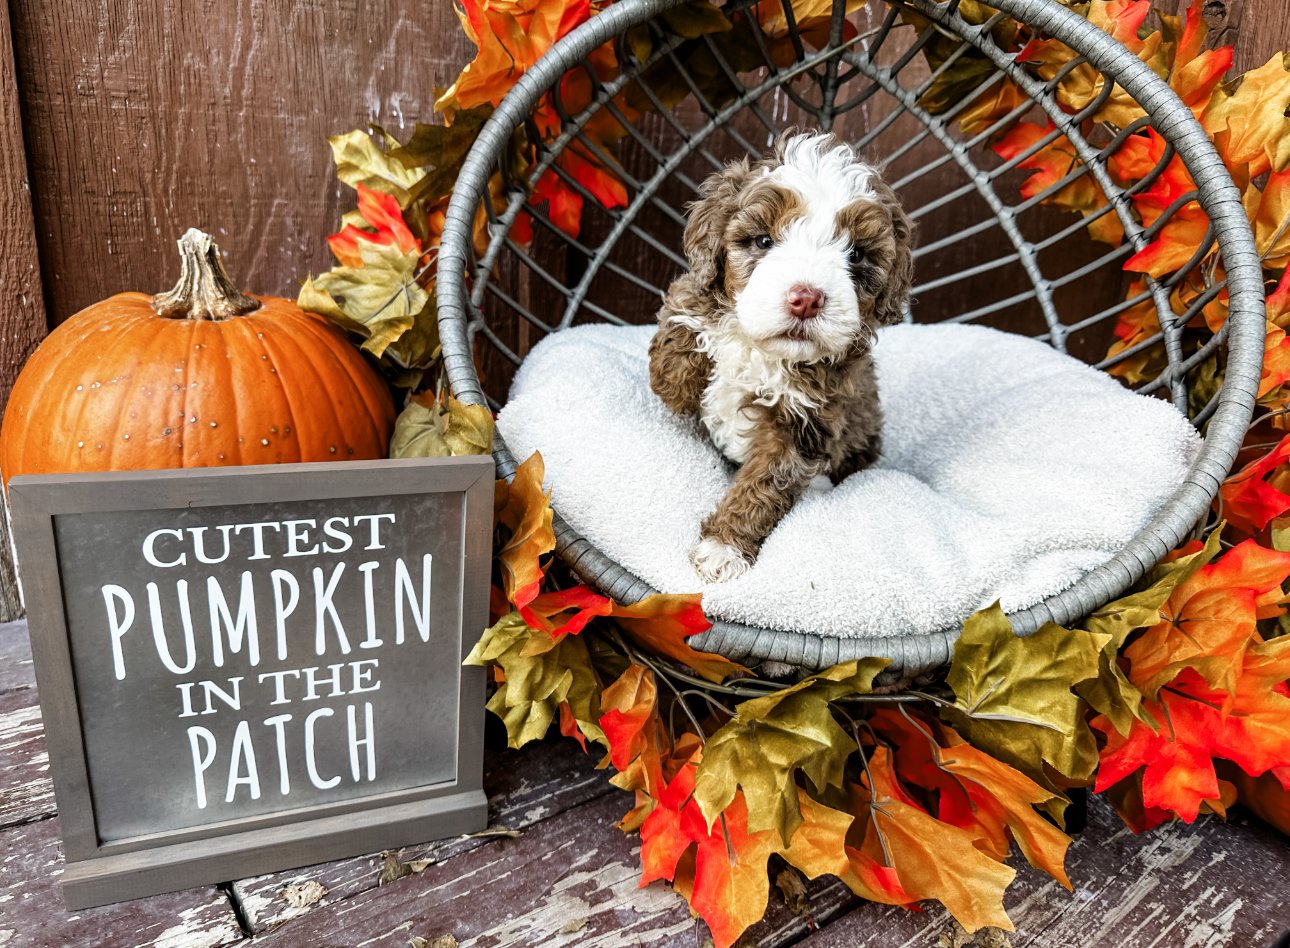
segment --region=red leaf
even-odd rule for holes
[[[586,739],[567,701],[560,703],[559,708],[560,715],[559,728],[562,735],[573,738],[578,741],[585,753],[587,749]]]
[[[1290,497],[1269,484],[1265,478],[1290,457],[1290,435],[1286,435],[1272,451],[1248,464],[1226,481],[1220,489],[1223,516],[1230,525],[1247,534],[1253,535],[1263,530],[1272,519],[1290,509]]]
[[[407,227],[397,200],[391,195],[372,190],[360,183],[357,187],[358,197],[358,210],[364,219],[373,229],[369,231],[348,224],[338,233],[327,238],[332,251],[342,265],[353,268],[362,268],[363,262],[358,245],[360,241],[376,245],[395,245],[404,254],[421,248],[419,242]]]
[[[1290,774],[1290,702],[1285,683],[1290,676],[1290,636],[1252,645],[1245,653],[1234,692],[1216,690],[1191,669],[1186,669],[1160,692],[1159,701],[1144,703],[1145,710],[1162,725],[1157,730],[1138,720],[1127,736],[1120,736],[1104,717],[1098,716],[1091,724],[1107,736],[1095,788],[1100,791],[1141,770],[1143,806],[1167,811],[1188,823],[1194,820],[1204,805],[1221,812],[1223,807],[1222,784],[1215,771],[1215,759],[1229,760],[1250,776]]]
[[[566,589],[539,593],[529,603],[518,608],[521,616],[530,627],[544,630],[554,638],[580,633],[593,618],[608,615],[613,607],[612,602],[582,584]]]

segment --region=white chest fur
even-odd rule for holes
[[[723,327],[703,331],[700,335],[700,348],[712,358],[714,367],[701,401],[700,418],[718,448],[727,458],[739,464],[748,460],[758,420],[746,407],[750,404],[772,407],[783,402],[796,411],[810,411],[817,406],[794,385],[793,375],[785,361],[768,354],[737,331]]]

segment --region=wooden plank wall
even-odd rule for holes
[[[236,281],[252,292],[293,295],[304,275],[330,265],[325,241],[349,197],[334,181],[325,137],[375,120],[398,133],[431,116],[435,88],[449,83],[471,52],[447,0],[365,4],[352,0],[317,0],[291,4],[262,0],[141,0],[8,1],[0,13],[0,135],[0,406],[18,369],[48,323],[56,324],[92,301],[123,289],[161,290],[174,281],[171,241],[188,226],[200,226],[217,235]],[[1249,68],[1290,43],[1284,0],[1205,0],[1208,18],[1234,31],[1240,68]],[[0,618],[14,616],[13,583],[0,558]]]
[[[40,279],[39,262],[19,96],[19,75],[15,65],[13,44],[0,42],[0,415],[4,410],[8,394],[24,361],[45,334],[46,314]],[[14,565],[8,549],[9,526],[7,505],[0,497],[0,622],[19,616],[21,612]],[[9,9],[0,3],[0,37],[10,37]]]

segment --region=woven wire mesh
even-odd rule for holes
[[[1061,594],[1011,617],[1019,632],[1080,617],[1124,592],[1195,527],[1235,458],[1257,391],[1263,347],[1262,275],[1238,192],[1190,109],[1130,51],[1054,0],[995,0],[999,12],[981,24],[963,19],[956,0],[874,0],[849,16],[840,0],[825,21],[800,28],[789,2],[733,3],[733,30],[686,39],[671,28],[667,15],[679,0],[619,0],[552,48],[501,103],[464,164],[448,214],[439,259],[439,316],[448,380],[460,399],[500,407],[516,365],[541,337],[579,323],[651,323],[666,285],[687,265],[680,248],[686,208],[704,177],[733,158],[759,154],[788,126],[827,129],[855,144],[888,177],[918,227],[913,322],[974,322],[1028,335],[1104,369],[1134,363],[1137,390],[1169,399],[1206,431],[1206,445],[1190,476],[1166,508],[1120,555]],[[769,659],[811,668],[862,655],[883,655],[910,675],[944,664],[957,631],[867,639],[838,639],[719,623],[698,644],[743,659]],[[1130,286],[1122,267],[1180,213],[1200,209],[1209,221],[1191,259],[1171,275]],[[624,602],[649,594],[650,587],[604,556],[560,518],[556,503],[557,550],[584,580]],[[1048,79],[1038,78],[997,40],[1008,17],[1078,53]],[[1164,139],[1164,152],[1144,178],[1121,185],[1107,163],[1128,138],[1149,125]],[[1146,225],[1129,199],[1153,186],[1177,158],[1197,184]],[[1040,191],[1021,196],[1027,163],[1056,141],[1072,155],[1069,170]],[[627,188],[624,206],[607,208],[572,169],[569,154],[607,169]],[[960,116],[1009,81],[1025,94],[986,125],[963,133]],[[532,194],[551,175],[582,201],[580,226],[572,228]],[[1118,316],[1153,308],[1159,329],[1107,356]],[[1050,122],[1053,128],[1005,160],[986,146],[1022,120]],[[1231,313],[1221,329],[1201,345],[1188,344],[1185,328],[1226,291]],[[1072,187],[1094,188],[1108,200],[1085,216],[1059,212],[1048,204]],[[1146,112],[1122,127],[1091,121],[1113,95],[1131,97]],[[1092,100],[1074,112],[1062,107],[1059,85],[1077,70],[1094,78]],[[1179,284],[1217,244],[1222,266],[1181,305]],[[1112,214],[1125,236],[1117,247],[1092,240],[1088,228]],[[558,115],[559,136],[544,143],[534,114]],[[518,128],[534,149],[532,162],[516,164],[513,141]],[[495,451],[503,477],[516,463],[499,437]],[[612,43],[620,69],[604,78],[604,44]],[[622,139],[611,149],[594,129],[614,123]],[[589,105],[570,107],[572,89],[582,89]]]

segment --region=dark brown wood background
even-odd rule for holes
[[[174,279],[172,240],[190,225],[217,235],[236,280],[249,291],[293,296],[304,276],[330,265],[325,241],[342,211],[342,189],[334,180],[326,137],[374,120],[397,132],[431,119],[434,88],[448,84],[471,54],[449,0],[408,0],[374,4],[348,0],[65,0],[6,0],[0,6],[0,186],[0,411],[17,371],[47,329],[91,302],[123,289],[160,291]],[[1233,31],[1238,69],[1250,68],[1290,45],[1286,0],[1204,0],[1209,21]],[[16,602],[8,556],[0,556],[0,619],[15,615]]]

